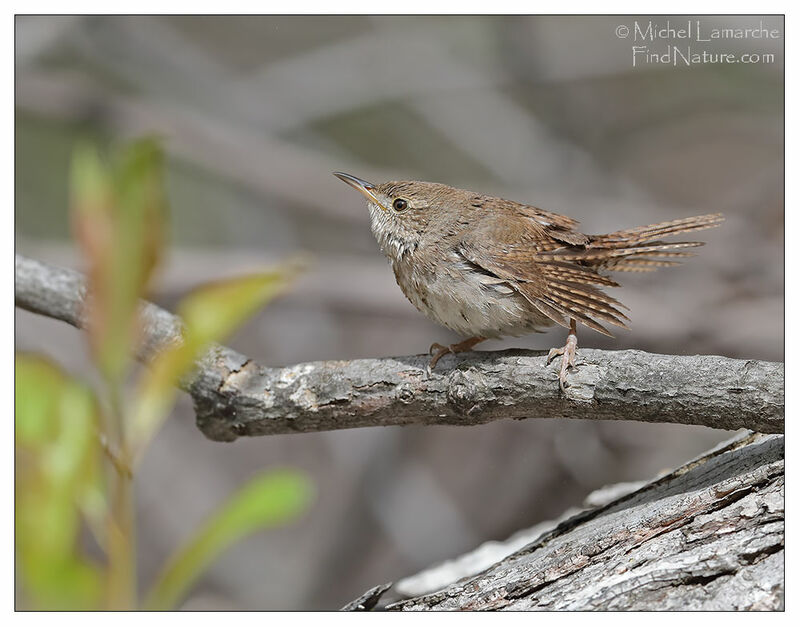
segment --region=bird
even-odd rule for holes
[[[398,286],[409,301],[426,317],[467,339],[451,345],[432,344],[427,372],[431,373],[443,355],[468,351],[487,338],[518,337],[559,325],[569,330],[564,347],[550,349],[546,364],[561,356],[558,380],[562,393],[568,385],[568,372],[576,367],[577,323],[613,338],[603,323],[628,329],[627,307],[603,290],[621,285],[609,275],[613,272],[647,272],[676,265],[693,254],[689,249],[704,245],[698,241],[663,242],[665,237],[717,227],[725,219],[721,213],[694,216],[592,236],[577,231],[579,221],[529,205],[436,183],[419,181],[392,181],[374,184],[342,171],[332,174],[362,194],[367,202],[372,233],[391,264]]]

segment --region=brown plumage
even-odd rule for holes
[[[607,272],[647,272],[674,265],[693,254],[687,250],[702,245],[702,241],[664,242],[663,238],[718,226],[723,220],[721,213],[679,219],[600,235],[586,235],[576,230],[578,221],[528,205],[438,184],[412,181],[392,182],[374,185],[346,174],[335,174],[366,197],[373,231],[384,253],[390,260],[398,283],[407,298],[428,317],[470,339],[449,347],[440,346],[431,363],[431,369],[443,354],[469,349],[481,339],[528,334],[556,323],[571,329],[570,339],[574,337],[575,320],[605,335],[611,335],[603,323],[627,328],[624,305],[601,289],[620,285]],[[569,339],[566,347],[555,353],[563,355],[560,382],[564,385],[566,369],[574,362],[574,340]]]
[[[617,300],[605,294],[594,285],[617,287],[619,283],[599,272],[604,270],[646,272],[678,264],[677,258],[691,257],[693,253],[681,250],[701,246],[702,241],[666,243],[659,238],[718,226],[723,220],[722,214],[709,214],[629,229],[605,235],[586,235],[574,231],[575,221],[560,216],[563,226],[553,221],[554,226],[542,228],[538,221],[521,225],[518,233],[512,234],[502,226],[493,232],[518,238],[516,242],[503,239],[504,245],[499,248],[466,244],[459,247],[463,255],[473,263],[502,278],[511,280],[519,292],[535,307],[555,322],[567,327],[566,318],[573,318],[605,335],[612,335],[597,320],[626,328],[627,316],[617,309],[626,307]],[[552,219],[555,214],[547,214],[541,219]],[[482,235],[493,235],[491,230]]]

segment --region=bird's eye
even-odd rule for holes
[[[398,212],[401,212],[407,209],[408,205],[406,199],[398,198],[393,201],[393,209]]]

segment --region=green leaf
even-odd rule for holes
[[[137,309],[139,297],[143,296],[162,249],[167,209],[163,180],[163,157],[155,140],[146,139],[132,144],[113,167],[105,166],[94,147],[79,145],[73,156],[71,177],[72,215],[77,238],[88,261],[89,291],[89,339],[95,361],[107,380],[117,382],[121,380],[129,363],[131,348],[137,336]]]
[[[221,342],[266,303],[286,287],[288,280],[295,272],[294,268],[288,266],[272,272],[254,274],[208,284],[195,291],[184,299],[178,308],[178,313],[185,323],[185,343],[198,351],[205,349],[211,342]]]
[[[37,470],[45,474],[48,481],[64,486],[82,482],[96,471],[91,461],[101,453],[98,437],[98,408],[93,392],[86,386],[64,374],[58,367],[45,359],[34,355],[16,354],[15,359],[15,439],[17,444],[35,455]]]
[[[96,565],[71,557],[62,560],[46,559],[37,560],[26,570],[24,579],[26,586],[23,592],[30,607],[25,609],[64,611],[81,610],[98,610],[101,599],[103,579],[100,569]]]
[[[18,354],[15,357],[15,437],[17,442],[33,447],[42,444],[54,436],[57,426],[55,409],[59,399],[63,378],[61,372],[49,361],[32,355]]]
[[[134,402],[130,431],[130,436],[135,457],[140,457],[143,450],[170,411],[176,396],[175,384],[193,368],[194,364],[214,342],[222,342],[244,322],[284,289],[297,271],[296,265],[289,264],[273,271],[249,275],[206,285],[187,296],[178,307],[178,312],[184,322],[183,342],[164,351],[153,360],[148,371],[142,376]]]
[[[175,607],[183,598],[191,586],[221,552],[246,535],[258,530],[276,526],[289,522],[306,509],[312,497],[312,486],[304,476],[292,471],[285,470],[268,472],[253,479],[245,485],[201,527],[193,538],[173,555],[160,575],[147,597],[145,607],[149,609],[167,609]]]
[[[101,449],[98,438],[98,407],[91,390],[67,376],[56,366],[40,357],[18,354],[15,359],[15,422],[16,462],[15,509],[17,562],[26,599],[35,607],[41,609],[74,609],[95,607],[100,597],[102,581],[98,567],[82,557],[78,550],[82,503],[102,500],[101,477]]]

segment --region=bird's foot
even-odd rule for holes
[[[576,367],[575,358],[576,360],[577,338],[575,327],[571,326],[570,332],[567,338],[566,345],[562,348],[554,348],[550,350],[547,359],[547,366],[558,356],[561,356],[561,364],[558,378],[561,391],[565,393],[565,388],[569,386],[566,379],[567,369]]]
[[[454,354],[471,350],[478,342],[484,341],[484,337],[472,337],[458,343],[445,346],[438,343],[433,343],[428,351],[432,356],[427,368],[428,377],[432,371],[440,359],[445,355],[450,353]]]

